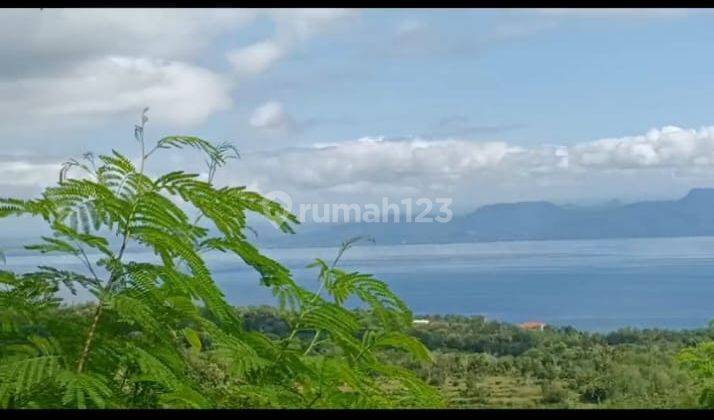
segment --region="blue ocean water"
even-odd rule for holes
[[[351,248],[343,257],[341,267],[370,273],[387,282],[410,306],[416,314],[475,314],[509,322],[536,320],[555,325],[570,325],[584,330],[605,331],[627,326],[637,327],[692,328],[704,327],[714,316],[714,237],[674,238],[515,242],[384,246],[368,245]],[[210,255],[207,259],[216,279],[231,303],[238,305],[273,304],[275,300],[269,291],[259,285],[257,275],[233,257],[226,255]],[[307,264],[317,257],[328,260],[334,257],[336,248],[295,248],[291,249],[268,249],[263,252],[289,266],[298,282],[317,288],[316,269],[306,269]],[[8,257],[8,268],[22,270],[42,262],[74,267],[74,262],[64,257],[11,256]],[[141,260],[148,256],[134,255]]]
[[[629,326],[637,327],[692,328],[704,327],[714,316],[714,237],[694,238],[621,239],[611,240],[507,242],[496,243],[431,245],[363,246],[350,249],[342,261],[342,267],[370,273],[387,282],[410,306],[416,314],[450,313],[483,315],[488,318],[512,322],[536,320],[555,325],[570,325],[580,329],[603,331]],[[232,302],[247,304],[273,302],[272,296],[228,266],[215,275]],[[303,284],[316,284],[315,271],[303,268],[312,257],[331,258],[335,249],[314,248],[310,249],[274,249],[266,252],[289,266]]]

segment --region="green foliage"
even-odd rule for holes
[[[678,354],[693,344],[714,341],[714,329],[688,330],[681,331],[624,329],[605,334],[581,332],[568,327],[560,328],[547,327],[544,331],[525,331],[513,325],[486,320],[481,317],[443,316],[429,316],[430,324],[415,326],[412,332],[433,352],[434,364],[420,366],[401,358],[401,365],[417,372],[425,381],[440,388],[450,405],[461,407],[572,407],[629,408],[666,408],[706,406],[704,397],[698,402],[701,393],[707,396],[707,383],[711,388],[712,378],[705,375],[714,359],[711,348],[703,344],[683,352],[679,357],[684,366],[676,360]],[[689,377],[688,368],[700,372],[701,378]]]
[[[240,155],[230,143],[215,145],[198,137],[174,136],[161,139],[147,152],[144,139],[145,112],[134,133],[142,151],[136,163],[116,150],[108,155],[85,154],[82,160],[70,160],[61,168],[59,182],[32,200],[0,199],[0,217],[29,215],[42,219],[53,231],[39,243],[26,246],[27,251],[72,255],[85,267],[80,273],[41,265],[35,272],[19,274],[0,270],[0,407],[74,407],[78,408],[151,407],[199,408],[216,407],[377,407],[440,406],[440,394],[408,370],[385,361],[381,354],[396,351],[413,356],[416,364],[430,361],[429,351],[409,334],[411,311],[384,283],[368,275],[340,270],[336,263],[354,241],[345,242],[331,266],[317,260],[319,288],[312,292],[296,284],[289,270],[266,256],[248,242],[245,232],[249,212],[266,218],[287,234],[298,220],[278,204],[242,187],[213,185],[215,171]],[[243,318],[227,303],[203,257],[209,252],[229,253],[261,274],[261,283],[272,290],[285,312],[277,334],[246,329]],[[143,171],[149,158],[161,150],[191,148],[205,156],[208,178],[178,170],[152,178]],[[61,286],[75,294],[81,287],[96,297],[92,304],[67,309],[57,296]],[[156,257],[151,261],[134,261],[126,251],[129,247],[150,250]],[[366,317],[344,306],[350,297],[366,305]]]
[[[680,362],[692,375],[699,384],[701,391],[699,398],[699,402],[703,407],[710,408],[714,408],[714,341],[708,341],[693,347],[684,348],[677,357]]]

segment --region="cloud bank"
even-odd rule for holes
[[[334,27],[355,12],[341,9],[274,10],[262,9],[10,9],[0,14],[0,111],[0,131],[13,134],[25,130],[31,124],[34,128],[61,129],[93,124],[105,124],[107,119],[128,113],[137,114],[146,106],[151,107],[153,122],[183,129],[200,125],[214,114],[233,107],[232,95],[241,82],[241,76],[260,74],[316,36]],[[267,17],[276,28],[270,39],[236,49],[235,34],[261,17]],[[218,48],[219,63],[205,60],[206,56],[214,55]]]
[[[262,191],[281,190],[303,195],[305,199],[326,201],[332,198],[360,200],[374,200],[382,194],[405,197],[420,194],[425,197],[448,196],[460,201],[467,207],[496,200],[557,198],[561,199],[584,197],[601,189],[605,195],[635,193],[637,189],[665,182],[682,187],[682,180],[706,183],[714,172],[714,127],[705,127],[698,130],[667,126],[641,135],[601,139],[569,146],[545,145],[529,148],[512,145],[505,142],[477,142],[461,139],[424,140],[419,138],[399,139],[372,137],[306,148],[299,148],[248,156],[242,161],[241,167],[231,174],[233,181],[247,183]]]
[[[499,141],[479,142],[456,138],[441,139],[366,137],[348,141],[244,154],[242,159],[219,173],[217,182],[245,185],[260,192],[283,191],[289,193],[295,202],[312,203],[355,203],[380,202],[383,196],[393,200],[442,197],[453,198],[455,212],[466,212],[485,204],[504,201],[550,200],[560,202],[594,199],[611,199],[674,198],[694,186],[714,187],[714,126],[692,129],[666,126],[639,135],[600,139],[571,145],[546,145],[523,147]],[[40,161],[30,156],[0,156],[0,188],[24,195],[22,191],[34,192],[55,182],[61,161],[45,158]],[[251,121],[254,125],[267,128],[282,127],[283,111],[279,103],[268,102],[256,110]],[[177,152],[178,161],[169,155],[167,162],[184,164],[184,155]],[[161,170],[162,162],[151,163],[151,170]],[[187,167],[188,171],[203,170],[198,167]]]
[[[228,93],[230,82],[223,77],[206,69],[182,62],[122,56],[109,56],[102,58],[84,61],[59,75],[51,75],[19,78],[10,82],[0,82],[0,111],[4,118],[11,118],[16,123],[23,120],[27,123],[39,120],[52,124],[71,118],[77,121],[127,114],[136,114],[138,110],[150,103],[156,111],[152,113],[152,120],[181,127],[191,126],[204,121],[208,116],[231,105],[232,100]]]

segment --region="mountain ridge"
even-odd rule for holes
[[[546,201],[528,201],[485,205],[465,215],[456,217],[448,223],[348,223],[319,226],[311,225],[293,237],[273,236],[263,243],[270,246],[333,246],[350,237],[361,235],[372,236],[378,244],[482,242],[529,240],[595,239],[693,236],[714,236],[714,188],[693,188],[684,197],[674,200],[644,201],[600,207],[576,207],[559,205]]]

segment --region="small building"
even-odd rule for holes
[[[525,322],[518,325],[521,329],[525,330],[534,331],[543,331],[546,325],[546,324],[541,322],[535,321],[527,321],[529,322]]]
[[[414,319],[413,321],[413,325],[427,325],[431,322],[427,319]]]

